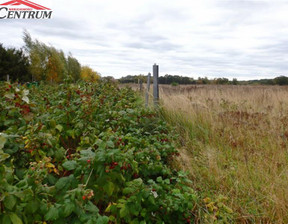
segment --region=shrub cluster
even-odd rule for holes
[[[10,224],[29,223],[168,223],[187,223],[194,222],[195,209],[198,198],[196,194],[189,186],[189,182],[184,173],[170,169],[169,162],[178,154],[171,142],[173,137],[166,124],[152,111],[141,107],[142,103],[132,90],[126,88],[120,89],[110,82],[101,82],[96,84],[83,83],[71,84],[63,84],[55,86],[42,85],[28,89],[16,84],[0,83],[0,223]]]

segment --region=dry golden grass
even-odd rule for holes
[[[222,86],[205,85],[201,86],[161,86],[160,93],[161,103],[163,107],[162,113],[166,120],[175,127],[179,134],[179,147],[182,152],[182,160],[185,164],[184,166],[189,172],[193,181],[195,189],[203,193],[203,196],[224,195],[229,198],[228,204],[237,215],[236,222],[243,223],[288,223],[288,98],[288,88],[276,86]]]

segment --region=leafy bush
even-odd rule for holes
[[[189,186],[189,182],[183,172],[178,172],[170,168],[169,162],[178,154],[172,144],[173,136],[165,123],[152,111],[143,108],[139,100],[131,89],[120,89],[109,81],[95,84],[84,83],[70,84],[62,84],[58,86],[41,85],[28,90],[24,87],[5,83],[0,83],[0,223],[69,223],[189,223],[194,221],[197,195]]]

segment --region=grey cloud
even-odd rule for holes
[[[284,41],[279,41],[276,43],[267,44],[263,46],[257,48],[260,50],[262,50],[262,51],[271,53],[276,54],[281,54],[281,55],[283,54],[287,56],[288,56],[288,41],[286,40],[282,40]]]
[[[242,0],[230,1],[226,0],[228,1],[218,1],[216,2],[216,6],[221,7],[228,9],[230,9],[236,12],[237,11],[257,11],[264,10],[271,5],[269,1],[256,1]]]
[[[240,25],[250,25],[256,22],[254,18],[258,18],[258,15],[266,14],[271,8],[271,4],[267,1],[255,1],[239,0],[234,1],[218,1],[215,3],[215,7],[222,11],[222,16],[217,18],[213,21],[206,25],[214,26],[218,26],[222,30],[228,30],[232,31]]]
[[[148,43],[155,42],[166,41],[167,39],[167,38],[161,35],[153,34],[148,34],[141,32],[143,33],[141,33],[138,35],[137,35],[139,39],[145,42],[150,42]]]
[[[160,51],[164,52],[165,51],[169,51],[177,49],[181,47],[181,46],[176,44],[170,43],[166,41],[160,41],[162,42],[157,41],[153,42],[154,41],[146,42],[142,41],[144,42],[133,42],[125,44],[125,47],[133,48],[138,49],[146,49]]]
[[[0,20],[0,27],[6,31],[0,33],[1,41],[5,43],[18,44],[20,37],[15,38],[25,28],[33,34],[37,34],[37,38],[42,42],[41,38],[51,40],[56,47],[63,46],[65,52],[71,51],[76,58],[83,64],[88,64],[104,75],[120,75],[143,73],[151,71],[151,67],[154,62],[160,63],[160,72],[184,74],[198,74],[197,76],[208,74],[212,77],[221,74],[237,78],[257,74],[265,76],[269,73],[274,74],[288,71],[286,63],[288,59],[288,43],[285,39],[286,29],[273,23],[278,21],[283,23],[285,28],[286,21],[278,18],[269,23],[270,19],[265,17],[267,10],[272,15],[282,10],[278,3],[263,1],[231,1],[215,1],[205,10],[204,6],[202,13],[196,13],[199,17],[193,15],[194,9],[187,3],[183,4],[184,1],[180,1],[174,6],[173,2],[155,2],[149,1],[145,7],[138,12],[121,18],[112,14],[108,16],[100,12],[102,18],[98,17],[96,6],[94,14],[76,17],[65,17],[65,13],[59,12],[53,19],[44,21],[30,20]],[[265,39],[260,35],[239,34],[240,29],[251,31],[260,26],[270,31]],[[261,39],[262,46],[258,47],[250,44],[245,45],[242,41],[251,40],[256,43],[255,38]],[[102,3],[104,9],[112,3]],[[212,10],[215,16],[208,15]],[[234,31],[238,31],[239,40]],[[243,44],[243,49],[236,45]],[[91,2],[91,7],[95,4]],[[259,28],[260,32],[265,32]],[[97,19],[98,23],[94,23]]]

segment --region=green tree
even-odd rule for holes
[[[232,83],[234,85],[238,85],[238,80],[235,78],[233,78]]]
[[[18,49],[12,48],[4,48],[2,44],[0,44],[0,80],[6,80],[8,74],[10,79],[10,80],[14,81],[19,80],[17,81],[24,82],[29,81],[31,80],[31,76],[29,72],[29,61],[27,57],[25,55],[22,49],[16,50]]]
[[[33,81],[35,80],[39,81],[42,80],[46,80],[47,74],[46,69],[47,71],[47,68],[48,58],[46,45],[42,43],[37,40],[33,41],[30,35],[27,31],[24,31],[24,34],[23,39],[25,44],[24,48],[29,55],[30,65],[30,73],[31,71]]]
[[[276,77],[274,80],[275,84],[280,85],[288,85],[288,77],[284,76],[278,76],[280,77]]]
[[[215,80],[215,84],[220,84],[221,85],[230,83],[228,82],[230,81],[226,78],[218,78],[216,79]]]
[[[48,46],[45,44],[36,40],[32,40],[30,35],[26,30],[24,33],[23,39],[25,43],[25,49],[29,55],[30,63],[30,69],[33,79],[39,81],[41,80],[53,82],[60,82],[67,78],[68,78],[68,63],[62,50],[58,50],[52,46]]]
[[[198,76],[197,84],[210,84],[210,82],[208,78],[206,77],[203,78],[199,77]]]
[[[67,61],[68,72],[68,76],[72,78],[75,81],[79,80],[81,77],[81,66],[77,59],[73,57],[71,53],[69,53]]]

